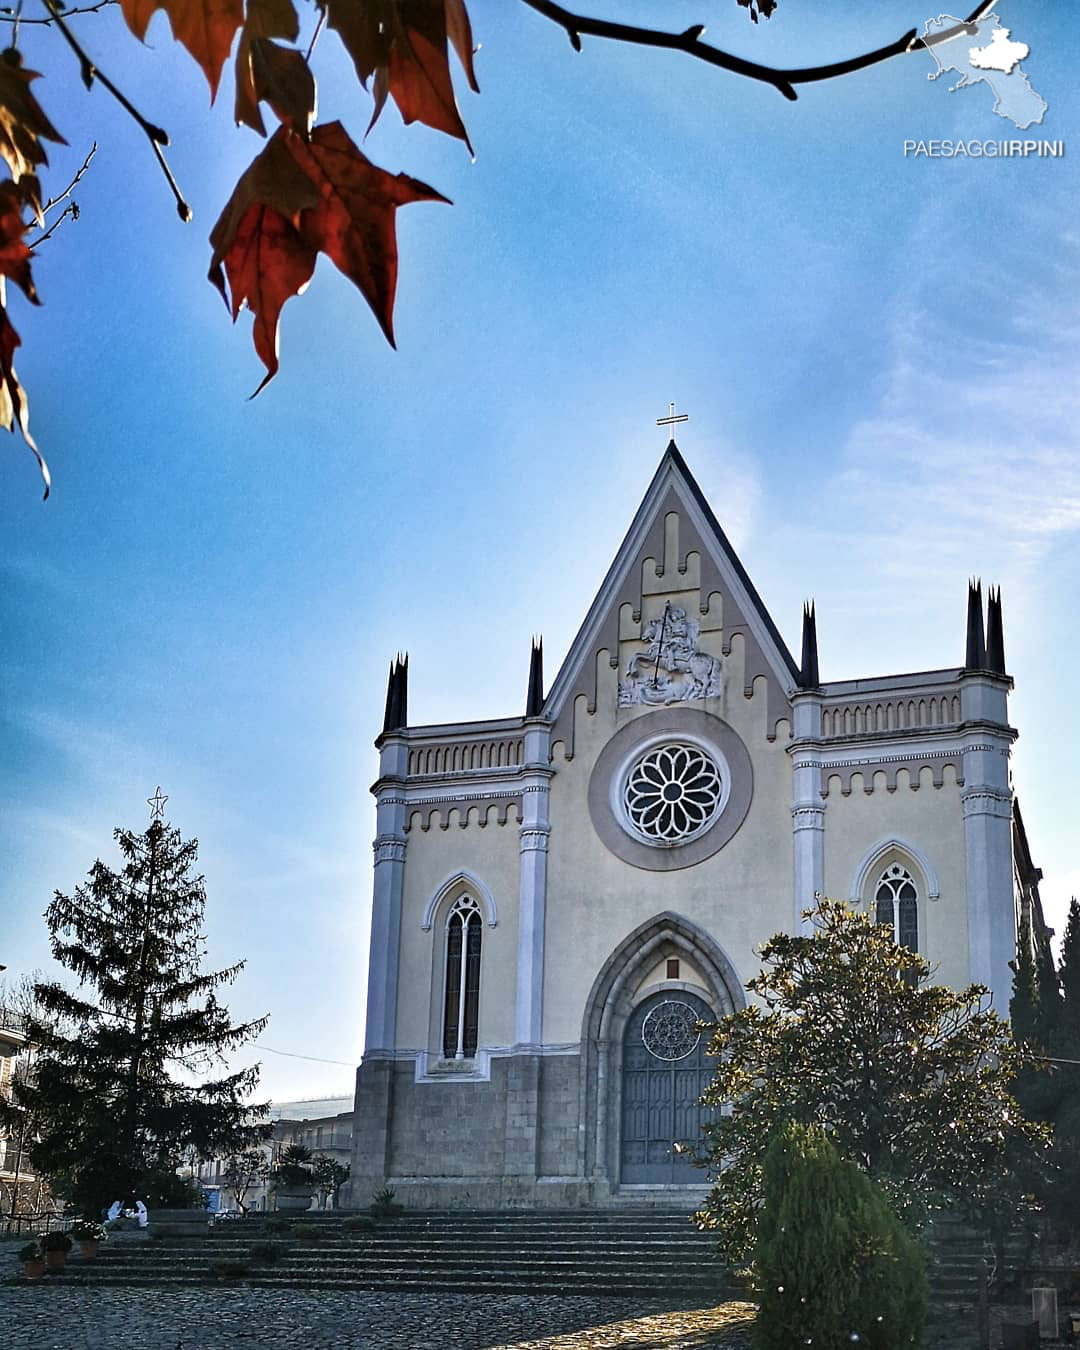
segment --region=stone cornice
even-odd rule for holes
[[[402,800],[410,806],[418,802],[475,799],[478,793],[488,796],[503,795],[508,791],[517,794],[527,789],[530,781],[541,777],[550,780],[557,772],[546,765],[523,765],[496,769],[462,770],[439,774],[380,777],[369,790],[378,800],[386,800],[379,795],[395,787],[403,792]],[[434,791],[443,786],[448,790],[444,793]]]

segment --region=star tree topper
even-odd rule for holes
[[[154,797],[147,799],[147,803],[151,808],[151,822],[157,821],[163,819],[165,803],[169,800],[168,795],[162,795],[160,784],[156,789]]]

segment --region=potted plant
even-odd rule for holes
[[[90,1219],[78,1218],[74,1222],[70,1231],[72,1237],[78,1243],[80,1255],[85,1258],[91,1258],[96,1256],[99,1244],[106,1236],[106,1229],[102,1224]]]
[[[65,1264],[67,1254],[71,1249],[73,1245],[71,1238],[65,1232],[54,1231],[46,1234],[42,1240],[41,1246],[45,1254],[45,1264],[48,1269],[62,1269]]]
[[[403,1213],[403,1206],[395,1202],[396,1190],[392,1187],[384,1187],[373,1194],[373,1199],[369,1209],[370,1214],[378,1218],[393,1218]]]
[[[301,1145],[294,1144],[285,1148],[270,1175],[275,1187],[276,1208],[283,1211],[304,1211],[309,1208],[315,1189],[314,1175],[310,1165],[312,1158],[311,1150]]]
[[[44,1256],[38,1244],[34,1242],[26,1245],[18,1252],[17,1257],[23,1263],[25,1277],[33,1279],[42,1277],[46,1269]]]

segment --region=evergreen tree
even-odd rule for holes
[[[930,983],[931,966],[917,953],[896,944],[892,928],[843,903],[823,900],[812,913],[813,935],[776,934],[760,951],[765,967],[747,986],[759,1001],[720,1020],[708,1047],[718,1066],[703,1100],[718,1111],[705,1126],[704,1161],[714,1175],[714,1186],[697,1221],[716,1232],[727,1260],[743,1261],[752,1251],[766,1146],[781,1120],[824,1126],[840,1152],[880,1184],[905,1221],[915,1227],[934,1209],[950,1205],[983,1220],[997,1207],[1015,1208],[1029,1192],[1050,1143],[1047,1129],[1023,1118],[1010,1086],[1031,1056],[1014,1042],[1007,1023],[986,1007],[986,989],[974,985],[961,992]]]
[[[1031,1044],[1036,1041],[1040,1018],[1040,991],[1032,949],[1031,928],[1028,916],[1024,914],[1019,927],[1015,960],[1009,964],[1013,972],[1013,990],[1009,1008],[1010,1020],[1014,1037],[1019,1041]]]
[[[1066,926],[1061,945],[1061,958],[1058,975],[1062,1000],[1058,1023],[1058,1043],[1063,1057],[1080,1059],[1080,902],[1074,896],[1070,902]]]
[[[785,1350],[805,1344],[832,1350],[857,1342],[871,1350],[892,1350],[921,1344],[927,1304],[926,1260],[918,1243],[902,1226],[880,1190],[853,1162],[842,1159],[822,1128],[787,1122],[773,1135],[763,1163],[763,1204],[758,1225],[755,1265],[761,1300],[752,1338],[755,1350]]]
[[[1080,1063],[1059,1062],[1053,1065],[1053,1081],[1056,1089],[1052,1118],[1055,1132],[1053,1156],[1055,1174],[1047,1193],[1047,1208],[1057,1223],[1070,1230],[1074,1236],[1080,1235]],[[1062,996],[1055,1039],[1052,1052],[1059,1061],[1080,1061],[1080,903],[1075,897],[1071,899],[1061,947],[1059,975]]]
[[[1035,1033],[1038,1042],[1046,1051],[1052,1051],[1058,1040],[1062,1010],[1062,1001],[1059,972],[1055,964],[1049,937],[1044,934],[1036,943],[1035,974],[1037,993],[1037,1003]]]
[[[1048,942],[1041,943],[1038,963],[1033,952],[1032,931],[1029,916],[1024,913],[1018,929],[1016,958],[1010,964],[1013,974],[1013,990],[1009,1008],[1013,1037],[1030,1052],[1033,1062],[1019,1072],[1014,1085],[1014,1093],[1025,1114],[1035,1120],[1046,1121],[1052,1119],[1058,1098],[1058,1083],[1047,1060],[1036,1058],[1048,1054],[1052,1045],[1051,1034],[1056,1036],[1057,1010],[1051,1000],[1058,1001],[1057,976]],[[1047,957],[1049,961],[1049,978],[1047,972]]]
[[[114,834],[125,863],[119,872],[98,860],[71,897],[57,891],[46,913],[53,956],[79,980],[75,992],[54,981],[37,983],[34,991],[46,1014],[27,1029],[39,1047],[35,1076],[20,1088],[15,1106],[31,1113],[38,1134],[30,1150],[33,1163],[75,1207],[91,1215],[113,1200],[133,1193],[160,1204],[177,1191],[176,1167],[183,1156],[243,1148],[266,1136],[269,1127],[255,1123],[266,1108],[245,1101],[258,1083],[258,1066],[218,1075],[195,1085],[194,1078],[224,1066],[226,1054],[260,1033],[266,1018],[234,1025],[216,992],[234,981],[244,962],[209,974],[201,972],[205,894],[203,878],[193,873],[198,841],[182,841],[179,832],[156,818],[143,834],[118,829]]]

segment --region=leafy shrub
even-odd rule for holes
[[[317,1240],[322,1236],[318,1225],[307,1223],[299,1223],[294,1226],[292,1231],[294,1236],[301,1240]]]
[[[142,1179],[142,1183],[137,1192],[148,1208],[203,1208],[206,1203],[201,1188],[194,1178],[181,1176],[173,1169],[163,1167],[147,1173]]]
[[[275,1243],[256,1243],[249,1249],[249,1257],[255,1264],[275,1264],[281,1260],[283,1253],[281,1246]]]
[[[359,1215],[345,1221],[344,1227],[347,1232],[352,1233],[368,1232],[374,1230],[377,1226],[375,1218],[369,1215]]]
[[[76,1241],[83,1242],[99,1241],[106,1237],[106,1229],[104,1225],[94,1220],[85,1218],[77,1218],[73,1223],[70,1231],[71,1235]]]
[[[39,1261],[43,1259],[43,1253],[36,1242],[27,1244],[21,1248],[17,1254],[17,1259],[21,1262],[26,1263]]]
[[[264,1231],[271,1234],[287,1234],[292,1232],[292,1223],[288,1220],[280,1218],[272,1217],[266,1219],[263,1224]]]
[[[916,1240],[905,1230],[878,1187],[853,1162],[842,1159],[821,1127],[786,1123],[775,1134],[764,1157],[763,1206],[757,1225],[756,1268],[761,1303],[754,1329],[753,1350],[787,1350],[803,1344],[833,1350],[858,1342],[863,1350],[898,1350],[921,1345],[927,1298],[926,1260]]]
[[[54,1231],[46,1234],[41,1242],[42,1249],[46,1252],[69,1252],[72,1248],[73,1244],[71,1239],[65,1232]]]
[[[384,1187],[373,1194],[373,1201],[370,1207],[370,1213],[374,1216],[381,1218],[393,1217],[403,1212],[403,1207],[395,1202],[396,1190],[392,1187]]]

